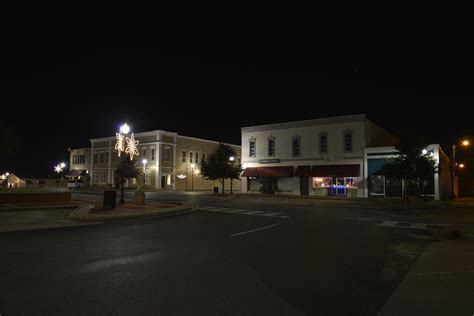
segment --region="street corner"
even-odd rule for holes
[[[139,205],[128,203],[119,204],[115,209],[105,209],[99,206],[86,205],[82,205],[68,215],[68,219],[84,222],[100,222],[133,219],[153,218],[186,214],[197,210],[196,206],[192,204],[181,202],[164,202],[156,203],[151,202],[143,205]]]

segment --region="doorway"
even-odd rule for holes
[[[334,183],[332,186],[332,195],[346,195],[346,190],[344,180],[344,178],[336,178]]]
[[[309,178],[307,177],[300,177],[300,194],[303,196],[305,196],[309,195]]]
[[[165,189],[166,187],[166,176],[162,175],[161,178],[161,189]]]

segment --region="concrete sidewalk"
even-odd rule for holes
[[[395,290],[379,311],[378,315],[474,315],[474,242],[466,240],[446,240],[433,243],[427,247]]]

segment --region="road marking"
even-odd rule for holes
[[[385,227],[406,228],[412,229],[416,229],[433,230],[440,229],[447,226],[452,226],[449,224],[423,223],[419,223],[403,221],[390,221],[372,218],[362,218],[340,217],[342,218],[350,220],[363,221],[373,225]]]
[[[234,209],[217,207],[205,206],[203,207],[199,207],[200,210],[216,212],[232,213],[242,215],[263,216],[267,217],[284,218],[291,218],[288,216],[284,214],[286,213],[281,212],[259,211],[250,210]]]
[[[282,223],[278,223],[276,224],[252,230],[241,232],[229,235],[231,237],[232,237],[245,234],[254,232],[270,228],[280,225]]]

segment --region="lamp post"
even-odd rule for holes
[[[231,176],[230,189],[230,194],[233,194],[233,179]],[[234,156],[230,156],[229,159],[229,160],[233,166],[234,160],[235,162],[235,158]]]
[[[194,190],[194,179],[193,177],[194,173],[194,169],[196,166],[193,162],[191,165],[191,177],[192,181],[191,186],[191,190]]]
[[[142,161],[143,165],[143,185],[145,191],[146,188],[146,169],[147,159],[143,159]]]
[[[451,173],[451,199],[454,199],[455,197],[454,188],[454,184],[455,170],[457,166],[457,164],[455,160],[456,148],[457,148],[455,143],[452,146],[452,154]],[[470,145],[470,141],[465,139],[466,140],[461,141],[462,146],[466,147]],[[463,163],[461,168],[465,167],[464,166]]]

